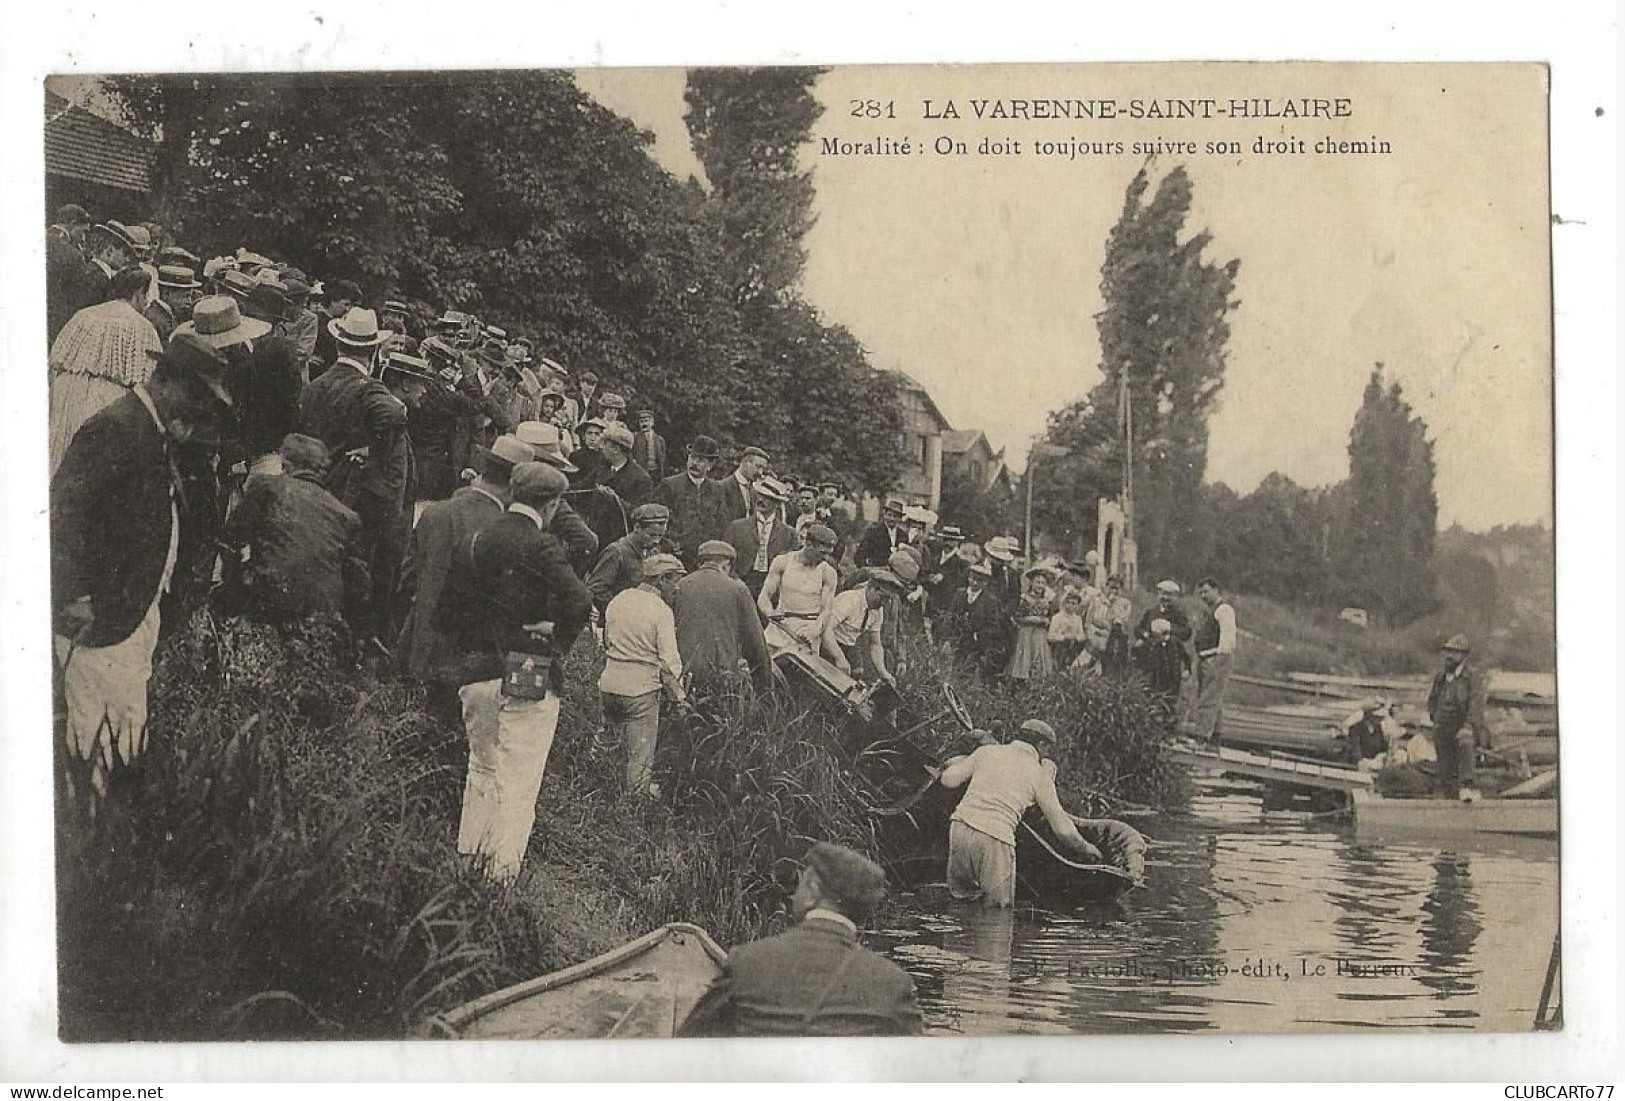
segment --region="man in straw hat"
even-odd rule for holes
[[[599,681],[605,736],[626,746],[626,789],[657,799],[661,792],[653,778],[653,764],[658,739],[661,702],[664,697],[681,706],[687,699],[682,680],[684,671],[672,607],[678,580],[684,572],[681,562],[671,554],[652,553],[641,561],[641,582],[618,593],[607,605],[604,616],[604,643],[605,665]]]
[[[979,899],[988,907],[1012,907],[1016,882],[1015,829],[1025,812],[1036,804],[1055,835],[1088,862],[1100,862],[1100,851],[1083,837],[1061,803],[1056,789],[1053,756],[1059,738],[1051,725],[1036,718],[1024,721],[1009,744],[984,744],[967,756],[949,760],[938,781],[948,789],[967,787],[950,821],[947,879],[952,896],[963,901]]]
[[[564,544],[573,568],[583,577],[596,561],[600,547],[599,537],[567,499],[561,500],[547,531]],[[561,430],[556,425],[539,421],[526,421],[517,426],[515,435],[532,448],[537,461],[545,462],[568,476],[578,470],[563,453]]]
[[[405,498],[406,469],[402,453],[407,421],[407,405],[374,375],[379,351],[392,334],[379,328],[373,311],[353,306],[343,317],[330,321],[327,328],[339,352],[330,368],[305,388],[299,410],[299,430],[323,441],[334,458],[327,482],[329,490],[362,518],[365,546],[369,560],[376,558],[380,543],[400,521]],[[363,637],[376,639],[384,609],[373,608],[374,621],[361,629]]]
[[[709,476],[721,450],[716,441],[707,435],[694,437],[687,448],[684,471],[665,477],[656,487],[651,500],[668,508],[670,515],[670,536],[677,552],[687,565],[693,566],[696,549],[703,542],[721,537],[728,524],[727,488]]]
[[[679,652],[685,669],[697,685],[705,684],[716,690],[726,690],[747,673],[764,689],[771,683],[772,671],[761,620],[747,587],[732,574],[736,553],[732,545],[720,539],[703,542],[697,552],[699,568],[678,581],[673,602]]]
[[[157,268],[157,297],[147,305],[144,315],[153,326],[162,342],[167,342],[177,325],[190,319],[192,308],[202,284],[196,279],[194,270],[185,266],[164,264]]]
[[[735,548],[737,556],[735,566],[736,574],[745,582],[754,600],[760,594],[773,559],[797,548],[798,540],[794,531],[782,518],[781,508],[789,498],[788,488],[776,479],[764,476],[753,485],[753,510],[750,516],[732,521],[723,534],[723,539]]]
[[[836,596],[824,624],[822,640],[825,656],[845,673],[855,676],[869,673],[895,688],[895,679],[887,665],[882,635],[886,620],[886,605],[889,599],[902,597],[908,587],[902,579],[888,569],[880,568],[872,571],[868,580],[856,587]]]
[[[474,482],[458,489],[447,499],[429,503],[413,528],[408,552],[402,568],[401,592],[410,600],[395,650],[396,668],[430,686],[430,702],[445,709],[459,684],[458,652],[441,626],[441,605],[460,562],[459,556],[475,533],[502,515],[510,502],[510,475],[517,464],[534,460],[532,448],[511,436],[502,436],[482,455]]]
[[[807,852],[789,908],[797,924],[786,932],[734,948],[723,968],[677,1031],[683,1037],[777,1036],[916,1036],[923,1030],[910,976],[893,962],[857,943],[858,926],[869,919],[885,895],[885,874],[878,865],[845,846],[819,842]]]
[[[781,553],[774,558],[756,600],[758,609],[767,620],[776,645],[782,646],[793,640],[817,654],[822,641],[824,624],[831,610],[839,588],[839,577],[829,558],[836,545],[836,534],[824,524],[813,523],[803,531],[801,548],[797,551]]]
[[[67,449],[50,487],[51,585],[57,662],[63,688],[68,752],[88,764],[93,789],[104,792],[108,770],[142,752],[147,715],[147,685],[160,624],[160,599],[170,583],[182,537],[181,484],[173,453],[181,446],[204,451],[216,448],[231,404],[222,357],[205,340],[180,334],[162,354],[147,381],[137,385],[83,423]]]
[[[487,877],[509,885],[517,879],[534,823],[537,798],[556,729],[563,689],[563,659],[588,620],[589,601],[584,587],[570,568],[560,544],[546,533],[547,524],[568,484],[563,474],[543,462],[516,463],[509,481],[510,504],[504,513],[474,533],[458,553],[462,563],[453,569],[451,591],[440,601],[437,626],[453,634],[462,656],[457,680],[470,751],[457,850],[480,863]]]
[[[1433,738],[1437,762],[1435,790],[1442,798],[1472,801],[1479,797],[1474,785],[1476,758],[1476,736],[1482,732],[1487,742],[1488,731],[1483,716],[1485,690],[1477,672],[1466,664],[1471,645],[1463,633],[1446,640],[1441,649],[1441,669],[1433,676],[1428,697],[1428,713],[1433,725]]]

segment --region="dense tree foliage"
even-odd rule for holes
[[[108,85],[136,128],[156,140],[156,216],[182,244],[208,256],[244,246],[293,262],[318,278],[355,278],[372,304],[394,295],[427,309],[463,309],[536,340],[541,351],[578,372],[588,367],[662,411],[664,433],[675,447],[702,431],[735,445],[756,441],[772,448],[781,466],[883,489],[901,429],[895,394],[845,330],[826,328],[787,291],[801,271],[800,235],[810,223],[811,181],[786,168],[820,108],[807,90],[816,73],[786,81],[768,77],[755,94],[759,114],[785,119],[790,152],[752,143],[749,158],[801,182],[784,194],[783,239],[730,228],[769,217],[768,193],[725,168],[734,112],[721,84],[708,132],[716,134],[707,164],[729,187],[682,185],[648,156],[652,137],[581,92],[568,72],[120,77]],[[756,272],[773,273],[771,296],[741,294],[743,284],[770,280]]]
[[[1079,532],[1091,542],[1097,498],[1117,495],[1126,461],[1124,420],[1132,418],[1135,530],[1142,570],[1157,573],[1189,572],[1197,564],[1192,549],[1201,538],[1197,515],[1207,457],[1208,421],[1223,380],[1230,312],[1240,304],[1233,296],[1239,260],[1216,263],[1203,257],[1211,238],[1205,231],[1186,235],[1193,189],[1186,171],[1178,166],[1161,178],[1152,196],[1150,172],[1142,166],[1128,186],[1121,217],[1108,236],[1101,280],[1103,308],[1096,318],[1101,348],[1101,380],[1082,401],[1052,416],[1048,441],[1071,449],[1071,458],[1059,460],[1041,504],[1035,492],[1035,514],[1052,533]]]

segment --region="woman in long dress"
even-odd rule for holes
[[[1053,674],[1055,667],[1048,640],[1048,626],[1055,609],[1049,589],[1055,575],[1043,567],[1034,567],[1025,574],[1025,589],[1020,599],[1015,617],[1016,633],[1015,645],[1005,673],[1014,680],[1038,679]]]
[[[76,311],[53,342],[49,357],[49,468],[53,476],[76,431],[92,416],[137,385],[146,382],[163,347],[151,322],[143,314],[149,276],[140,267],[128,267],[115,273],[109,285],[110,300]]]

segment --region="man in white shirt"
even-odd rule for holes
[[[664,694],[680,705],[686,700],[681,681],[683,670],[671,604],[683,568],[676,556],[656,553],[643,560],[641,585],[620,592],[608,603],[604,620],[605,667],[599,682],[606,734],[623,736],[627,747],[627,788],[657,799],[661,791],[651,777],[658,736],[661,699]]]
[[[1015,829],[1028,808],[1037,804],[1055,835],[1087,860],[1100,862],[1101,852],[1083,838],[1061,804],[1055,786],[1055,765],[1050,757],[1058,737],[1052,726],[1040,719],[1024,721],[1010,744],[984,744],[968,756],[950,759],[938,780],[947,789],[969,785],[951,819],[947,876],[951,895],[960,900],[980,899],[987,907],[1013,906],[1016,879]]]
[[[837,537],[833,530],[815,521],[804,530],[802,549],[780,554],[773,559],[757,600],[757,606],[770,625],[768,635],[770,644],[783,644],[787,635],[815,652],[819,647],[825,621],[833,605],[838,587],[838,574],[827,559],[836,546]]]
[[[1237,636],[1237,626],[1233,607],[1223,595],[1216,581],[1209,576],[1198,584],[1197,593],[1209,612],[1195,633],[1194,642],[1197,654],[1196,696],[1193,721],[1195,739],[1217,745],[1220,741],[1223,697],[1232,668]]]
[[[889,570],[882,568],[873,571],[868,581],[835,597],[825,621],[822,638],[825,655],[844,672],[854,676],[854,665],[865,655],[876,676],[895,688],[895,680],[887,666],[881,633],[885,623],[885,605],[889,597],[902,597],[908,588],[902,580]]]

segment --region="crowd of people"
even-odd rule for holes
[[[774,651],[794,648],[863,681],[895,683],[915,639],[959,654],[976,676],[1022,682],[1066,671],[1099,676],[1139,671],[1172,712],[1193,657],[1213,734],[1235,622],[1211,581],[1200,589],[1210,613],[1194,631],[1171,580],[1135,626],[1120,576],[1102,577],[1098,561],[1028,560],[1013,535],[974,539],[921,506],[888,497],[868,525],[839,480],[781,473],[764,445],[726,451],[704,433],[669,448],[655,410],[587,369],[573,370],[523,336],[457,309],[432,313],[244,248],[206,260],[168,239],[161,225],[92,220],[81,207],[64,206],[47,232],[52,571],[55,656],[67,748],[88,763],[98,792],[116,762],[138,758],[146,735],[147,685],[160,632],[200,607],[276,627],[321,618],[340,626],[355,667],[421,682],[432,710],[464,726],[470,753],[456,847],[498,881],[513,882],[521,868],[564,692],[564,657],[584,634],[602,651],[600,752],[623,754],[627,790],[659,798],[654,763],[662,713],[719,688],[772,687]],[[957,890],[1009,905],[1011,812],[1036,804],[1086,852],[1054,797],[1053,729],[1036,719],[1008,746],[988,746],[945,773],[944,784],[968,787],[950,868]],[[814,885],[867,871],[839,853]]]

